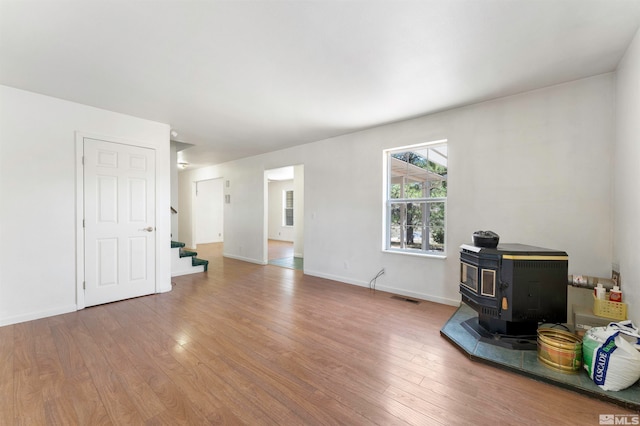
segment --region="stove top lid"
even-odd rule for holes
[[[460,246],[461,250],[465,250],[476,253],[489,254],[504,255],[506,254],[528,256],[526,255],[544,255],[567,256],[566,252],[559,250],[538,247],[515,243],[506,243],[504,244],[500,244],[495,248],[478,247],[471,244],[464,244]]]

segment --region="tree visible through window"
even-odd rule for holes
[[[293,226],[293,190],[284,191],[283,198],[283,226]]]
[[[391,250],[440,254],[445,253],[445,217],[448,167],[447,146],[444,142],[417,145],[399,150],[386,151],[388,170],[386,205],[386,249]]]

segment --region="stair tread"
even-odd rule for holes
[[[180,242],[176,241],[171,241],[171,248],[181,248],[185,247],[185,243]]]
[[[183,250],[180,251],[180,257],[193,257],[197,256],[197,252],[183,249]]]
[[[207,260],[194,257],[192,257],[192,266],[197,266],[201,265],[204,266],[204,271],[207,271],[209,261]]]

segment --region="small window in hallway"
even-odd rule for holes
[[[292,189],[287,191],[283,191],[283,226],[293,226],[294,222],[293,221],[293,207],[294,209],[293,200],[293,193]]]

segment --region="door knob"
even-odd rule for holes
[[[153,232],[154,228],[151,226],[141,229],[140,230],[140,231]]]

